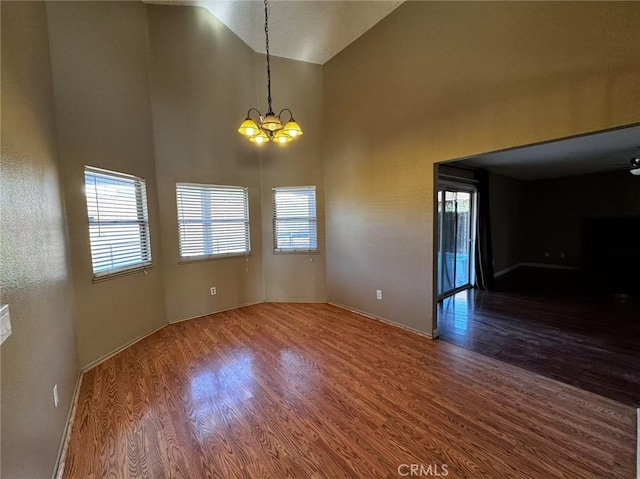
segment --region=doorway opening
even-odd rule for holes
[[[640,249],[633,247],[631,239],[640,237],[640,176],[635,172],[640,134],[640,123],[614,129],[505,150],[480,154],[435,165],[433,261],[435,335],[443,341],[630,405],[636,405],[640,397],[640,379],[635,368],[640,344],[640,290],[637,279],[640,268]]]
[[[463,290],[472,287],[475,283],[475,243],[476,221],[476,189],[471,180],[467,182],[458,182],[451,179],[439,179],[437,195],[438,226],[437,275],[437,296],[439,300]]]

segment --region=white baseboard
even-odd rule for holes
[[[260,304],[267,302],[278,302],[276,301],[258,301],[256,302],[244,303],[240,305],[195,316],[171,320],[155,329],[134,339],[106,354],[82,367],[80,371],[85,372],[93,368],[114,356],[138,342],[153,334],[170,324],[174,324],[214,314],[237,309],[249,306]],[[326,301],[292,301],[283,301],[281,302],[300,303],[326,303]]]
[[[86,372],[123,351],[136,343],[150,336],[166,326],[167,326],[167,322],[157,328],[134,339],[119,347],[97,359],[89,363],[81,368],[81,372]]]
[[[74,424],[82,379],[84,373],[80,371],[77,378],[74,391],[71,405],[68,414],[62,438],[57,457],[57,460],[54,469],[52,479],[62,479],[66,462],[66,458],[71,435],[72,428]]]
[[[512,265],[497,272],[494,272],[494,278],[498,278],[510,272],[515,270],[521,266],[522,266],[522,263],[517,263],[513,265]]]
[[[168,321],[168,324],[174,324],[216,314],[241,308],[255,305],[259,304],[270,303],[290,303],[313,304],[325,304],[328,302],[325,300],[297,300],[293,299],[291,300],[268,300],[246,303],[236,306],[199,315],[190,317],[177,319]]]
[[[284,303],[307,304],[328,304],[327,299],[319,299],[311,300],[303,299],[305,300],[293,299],[268,299],[263,302],[268,303]]]
[[[528,262],[519,263],[521,266],[538,268],[555,269],[564,270],[581,271],[582,269],[581,267],[568,265],[548,264],[546,263]]]
[[[383,317],[378,316],[338,303],[328,301],[327,303],[329,304],[359,315],[363,316],[369,319],[375,320],[400,329],[425,337],[429,339],[434,339],[434,337],[427,333],[398,323]]]
[[[211,312],[189,317],[171,320],[166,324],[175,324],[199,318],[216,314],[241,308],[255,305],[262,304],[266,301],[257,301],[259,302],[244,303],[240,305],[229,308],[213,311]]]
[[[520,262],[494,273],[494,278],[498,278],[517,269],[521,267],[539,268],[548,269],[565,270],[576,271],[581,271],[584,269],[578,266],[564,265],[544,263],[532,262]]]

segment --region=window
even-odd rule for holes
[[[151,253],[145,180],[134,176],[85,166],[85,191],[88,211],[90,244],[94,277],[100,277],[151,265]]]
[[[281,187],[273,188],[273,207],[274,251],[288,252],[303,251],[317,251],[317,226],[316,203],[316,189],[314,185],[304,187]]]
[[[190,260],[222,256],[243,255],[251,252],[250,241],[249,212],[248,203],[248,189],[244,187],[178,183],[176,187],[179,233],[179,242],[180,258]]]

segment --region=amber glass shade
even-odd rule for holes
[[[282,131],[277,131],[273,137],[273,141],[276,143],[282,144],[287,143],[293,140],[294,139]]]
[[[269,138],[265,132],[261,130],[258,130],[258,134],[249,138],[250,141],[256,143],[260,144],[265,143],[269,141]]]
[[[243,121],[238,130],[239,133],[243,135],[248,137],[252,137],[258,135],[260,131],[259,127],[257,125],[254,121],[248,118]]]
[[[272,114],[267,114],[269,115],[265,116],[262,122],[262,128],[266,130],[274,132],[282,129],[282,124],[280,119],[276,115]]]
[[[293,120],[292,120],[287,123],[283,129],[283,132],[293,138],[300,136],[304,133],[303,132],[298,124]]]

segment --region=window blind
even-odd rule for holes
[[[179,234],[180,259],[202,259],[219,256],[230,255],[243,255],[251,252],[248,198],[248,189],[240,186],[228,186],[182,183],[177,183],[176,188]]]
[[[90,243],[94,278],[150,265],[152,260],[151,253],[145,180],[134,176],[85,166],[85,190],[89,223]]]
[[[317,242],[316,186],[305,186],[303,187],[279,187],[273,188],[273,211],[274,251],[317,251],[318,247]]]

